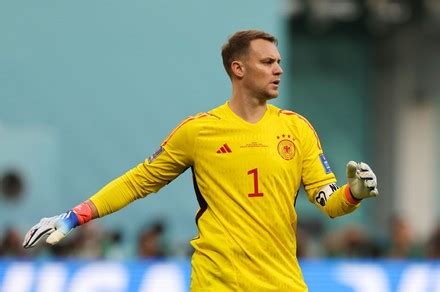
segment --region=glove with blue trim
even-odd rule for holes
[[[53,217],[47,218],[42,218],[39,223],[33,226],[27,233],[24,240],[23,245],[24,248],[29,248],[35,246],[39,242],[42,237],[48,236],[46,242],[53,245],[57,243],[62,239],[74,228],[79,225],[78,216],[72,210]]]

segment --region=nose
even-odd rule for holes
[[[275,75],[279,75],[283,74],[283,70],[280,64],[278,63],[274,63],[276,64],[274,68],[274,73]]]

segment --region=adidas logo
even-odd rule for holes
[[[232,151],[226,143],[218,149],[216,153],[231,153]]]

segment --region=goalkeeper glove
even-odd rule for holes
[[[42,218],[39,223],[33,226],[27,233],[24,240],[23,245],[24,248],[28,248],[32,247],[38,243],[40,239],[44,236],[48,236],[46,242],[51,244],[55,244],[63,238],[74,228],[79,225],[78,218],[76,214],[72,211],[69,211],[53,217],[47,218]]]
[[[353,161],[349,161],[347,165],[347,181],[350,188],[351,193],[354,198],[360,200],[365,198],[378,196],[377,181],[376,176],[370,167],[370,166],[363,162],[357,163]]]
[[[67,235],[72,229],[89,221],[93,218],[93,212],[88,202],[84,202],[74,208],[73,209],[59,215],[53,217],[41,219],[40,222],[33,226],[27,233],[24,240],[23,245],[24,248],[29,248],[36,245],[42,237],[47,236],[46,242],[53,245],[57,243]]]

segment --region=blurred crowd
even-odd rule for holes
[[[133,257],[132,253],[136,258],[147,259],[159,259],[174,256],[178,254],[182,256],[182,251],[170,251],[164,239],[165,225],[162,221],[158,220],[140,229],[137,235],[136,245],[129,249],[135,251],[129,253],[124,247],[124,234],[119,230],[107,230],[98,223],[94,221],[77,228],[68,236],[57,244],[52,246],[47,244],[43,240],[32,249],[24,249],[22,246],[24,236],[17,227],[10,226],[2,230],[0,227],[0,259],[6,257],[23,258],[46,257],[81,258],[82,259],[123,259],[129,257]],[[188,249],[184,251],[185,255],[191,255],[192,249],[188,243]]]
[[[403,259],[440,259],[440,223],[435,229],[426,241],[418,240],[414,235],[413,231],[407,221],[400,217],[395,217],[390,220],[389,232],[386,236],[376,237],[371,234],[364,226],[359,224],[346,226],[339,230],[331,232],[325,232],[320,222],[312,220],[306,222],[298,225],[298,257],[303,258],[312,257],[317,258],[321,257],[332,258],[380,258]]]
[[[298,258],[373,258],[414,259],[440,259],[440,224],[426,241],[421,241],[414,237],[413,233],[407,221],[399,217],[390,219],[390,234],[384,238],[375,238],[361,225],[351,225],[337,231],[327,232],[319,220],[308,220],[300,221],[298,225]],[[134,255],[127,255],[122,248],[124,241],[124,234],[118,230],[106,230],[95,222],[91,222],[78,228],[65,239],[55,246],[50,246],[44,243],[32,249],[26,250],[22,248],[23,235],[17,228],[10,226],[0,231],[0,257],[15,257],[22,258],[45,257],[69,257],[93,259],[123,259]],[[188,256],[193,252],[189,242],[185,243],[184,252],[171,248],[164,238],[166,225],[159,220],[140,229],[133,247],[135,258],[144,259],[157,259],[184,255]]]

